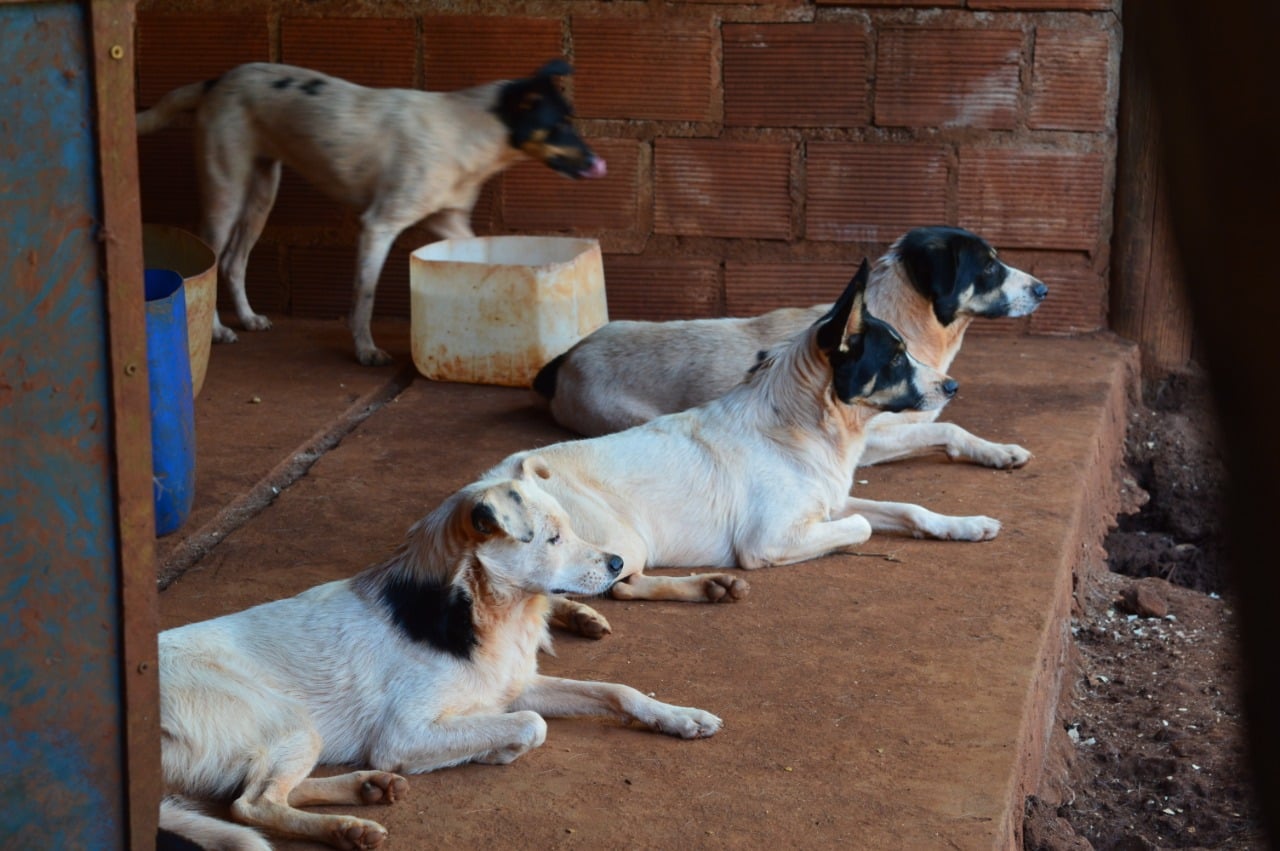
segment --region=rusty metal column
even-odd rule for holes
[[[143,264],[134,93],[134,38],[135,3],[131,0],[92,0],[90,11],[102,212],[100,232],[108,325],[108,357],[112,407],[120,578],[122,713],[127,799],[127,842],[134,851],[154,848],[160,795],[157,635],[158,617],[146,348],[144,293],[141,285]]]

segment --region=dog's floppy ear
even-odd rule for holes
[[[551,125],[563,117],[572,116],[573,110],[554,82],[555,77],[572,73],[572,67],[562,58],[545,63],[532,77],[513,80],[504,84],[500,92],[497,113],[512,131],[512,146],[519,148],[532,139],[539,142],[544,140]]]
[[[484,491],[470,509],[469,518],[471,530],[478,538],[485,539],[501,534],[514,538],[526,543],[533,541],[534,531],[523,522],[525,513],[522,507],[523,501],[517,491],[509,485],[497,485]]]
[[[471,528],[480,537],[487,537],[500,531],[501,527],[495,510],[491,504],[482,501],[473,506],[470,513]]]
[[[944,327],[956,320],[962,294],[976,281],[991,254],[990,247],[979,237],[961,228],[920,228],[906,235],[899,247],[899,257],[914,288],[931,301],[935,316]]]
[[[541,78],[546,78],[571,75],[575,72],[572,67],[567,61],[562,58],[557,58],[547,62],[535,72],[534,77]]]
[[[554,84],[554,78],[573,74],[573,67],[562,58],[549,60],[530,77],[509,81],[501,91],[502,112],[512,115],[529,111],[538,106],[545,96],[558,94]]]
[[[958,308],[957,245],[951,237],[951,230],[942,228],[921,228],[906,234],[899,247],[899,258],[913,287],[932,302],[935,315],[942,325],[949,325],[954,319]]]
[[[824,351],[830,352],[842,347],[847,337],[858,333],[861,327],[865,305],[865,290],[869,274],[869,265],[865,257],[857,272],[827,314],[818,320],[817,344]]]

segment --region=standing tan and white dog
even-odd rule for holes
[[[683,738],[709,737],[721,727],[720,719],[705,711],[662,703],[626,686],[540,676],[536,653],[548,644],[548,594],[602,594],[624,573],[623,559],[579,539],[565,511],[543,489],[547,470],[532,458],[508,478],[488,479],[460,490],[412,528],[392,558],[350,579],[323,584],[298,595],[226,616],[165,631],[159,637],[162,765],[167,797],[161,806],[160,827],[209,848],[269,849],[253,826],[278,836],[313,839],[344,849],[372,849],[386,838],[385,828],[364,818],[303,812],[299,806],[391,803],[407,791],[407,782],[395,772],[419,773],[467,762],[506,764],[544,742],[547,717],[604,715]],[[248,828],[219,820],[194,809],[191,799],[231,799],[231,817]],[[367,765],[373,768],[322,779],[308,777],[318,763]]]
[[[619,321],[609,323],[545,366],[533,386],[549,402],[551,413],[558,423],[586,435],[607,434],[718,398],[742,381],[748,369],[766,352],[786,342],[819,319],[830,307],[822,305],[809,308],[785,308],[755,317],[676,321],[663,323]],[[913,356],[936,370],[946,373],[960,349],[965,331],[975,318],[1018,317],[1033,313],[1049,290],[1041,281],[1000,261],[995,250],[976,234],[957,228],[927,227],[906,232],[875,265],[865,292],[868,311],[899,330]],[[1031,456],[1022,446],[985,441],[955,424],[935,422],[940,410],[885,413],[870,422],[861,467],[942,448],[952,458],[999,468],[1022,466]]]
[[[275,199],[283,163],[336,200],[359,210],[361,226],[350,324],[358,360],[365,365],[387,364],[391,358],[374,344],[370,328],[376,286],[391,244],[402,231],[422,220],[440,238],[471,237],[470,216],[484,181],[529,155],[568,177],[603,177],[606,164],[592,152],[570,124],[573,109],[555,85],[555,78],[573,72],[567,62],[555,59],[527,79],[496,82],[448,93],[403,89],[367,88],[312,70],[280,64],[254,63],[239,66],[217,79],[177,88],[136,118],[140,135],[163,128],[185,113],[194,112],[202,210],[201,236],[217,254],[219,275],[233,297],[239,321],[246,330],[267,330],[271,321],[253,311],[245,293],[245,272],[249,253],[260,236]],[[237,336],[214,313],[214,341],[233,342]]]
[[[827,315],[786,345],[776,349],[728,394],[693,409],[660,417],[622,432],[516,453],[488,472],[485,479],[512,476],[533,463],[543,472],[534,484],[560,502],[583,539],[621,556],[626,565],[610,592],[614,597],[695,601],[735,600],[746,591],[746,583],[731,574],[702,574],[688,578],[644,574],[645,567],[760,567],[793,563],[862,545],[876,527],[960,540],[986,540],[997,534],[999,522],[986,516],[948,517],[917,506],[855,499],[849,493],[870,420],[881,412],[940,409],[956,392],[957,384],[937,370],[914,359],[896,330],[867,313],[863,299],[869,271],[866,262]],[[588,607],[565,601],[556,614],[584,635],[599,636],[609,625]]]

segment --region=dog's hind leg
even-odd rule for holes
[[[231,824],[199,811],[180,798],[166,797],[160,803],[158,826],[161,832],[166,831],[184,839],[201,849],[235,849],[239,851],[271,851],[270,843],[255,831],[245,826]],[[161,847],[163,839],[157,837],[157,848]]]
[[[749,593],[749,584],[744,580],[727,574],[711,573],[679,577],[667,576],[657,576],[641,573],[635,573],[616,583],[610,589],[611,596],[618,599],[634,599],[688,602],[731,602],[743,599]]]
[[[929,537],[948,540],[981,541],[995,538],[1000,528],[1000,521],[984,516],[953,516],[943,515],[913,504],[892,502],[886,502],[849,497],[845,503],[845,511],[853,512],[866,518],[874,531],[905,532],[917,537]]]
[[[538,714],[528,711],[483,715],[451,715],[428,720],[414,714],[411,707],[397,707],[396,717],[386,720],[370,750],[370,763],[375,767],[412,774],[424,773],[472,761],[487,764],[508,764],[545,741],[546,723]]]
[[[344,815],[325,815],[303,812],[290,804],[291,792],[303,783],[317,762],[321,749],[320,737],[315,730],[303,723],[270,742],[266,749],[253,754],[248,766],[242,793],[231,805],[231,816],[240,823],[261,828],[286,837],[308,839],[351,851],[361,851],[379,846],[386,838],[386,830],[375,822]]]
[[[267,317],[254,312],[247,297],[245,276],[250,253],[260,236],[274,203],[281,176],[281,164],[277,161],[258,159],[253,164],[241,210],[220,258],[220,272],[232,296],[239,321],[244,329],[257,331],[270,329],[271,323]]]
[[[857,513],[844,511],[832,519],[801,522],[787,530],[778,540],[740,549],[738,553],[739,564],[747,569],[790,564],[845,550],[863,543],[870,537],[873,526],[867,519]]]
[[[288,804],[293,807],[324,805],[359,805],[396,803],[408,790],[408,783],[403,777],[389,772],[377,771],[358,771],[340,775],[321,778],[307,777],[289,792]]]
[[[238,115],[228,113],[208,124],[198,124],[196,136],[196,156],[201,203],[201,221],[199,236],[213,250],[218,266],[218,276],[225,286],[229,286],[229,254],[227,248],[243,211],[252,178],[253,164],[245,152],[243,141],[248,129]],[[215,309],[212,336],[215,342],[231,343],[237,340],[236,334],[224,325]]]
[[[999,444],[983,439],[952,423],[901,423],[878,427],[874,423],[868,430],[867,440],[863,453],[858,462],[859,466],[868,466],[918,455],[931,450],[942,449],[953,460],[962,460],[1000,469],[1021,467],[1032,457],[1029,451],[1017,444]]]
[[[217,260],[219,278],[225,281],[228,277],[224,267],[225,248],[230,238],[235,219],[234,212],[229,210],[230,202],[220,197],[216,202],[207,202],[200,234],[203,241],[211,247]],[[226,343],[235,343],[238,338],[234,331],[224,325],[216,308],[213,312],[212,336],[213,342]],[[206,191],[206,197],[211,193]]]

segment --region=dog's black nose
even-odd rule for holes
[[[1037,281],[1035,285],[1032,288],[1032,292],[1037,300],[1043,300],[1047,295],[1048,291],[1048,287],[1042,282]]]
[[[607,557],[606,564],[607,568],[610,574],[616,576],[621,572],[624,566],[624,560],[619,556],[615,554],[611,554]]]
[[[948,399],[954,397],[958,390],[958,383],[953,379],[948,378],[941,384],[941,390]]]

